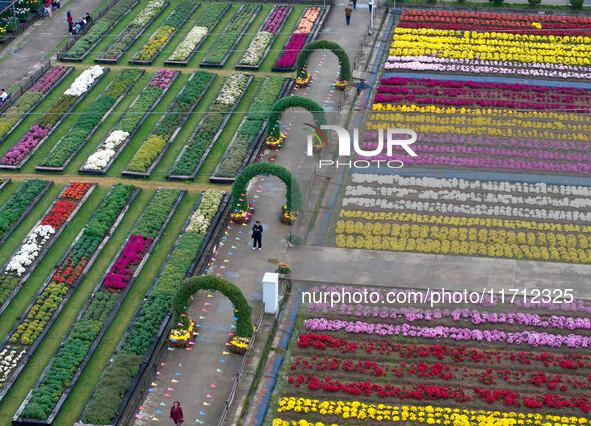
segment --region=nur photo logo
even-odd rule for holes
[[[323,130],[332,130],[336,132],[338,139],[338,157],[351,157],[351,145],[358,156],[371,157],[378,155],[383,151],[385,144],[386,150],[386,156],[391,157],[395,146],[400,146],[409,155],[413,157],[417,156],[416,152],[410,147],[417,139],[417,135],[415,131],[408,129],[379,129],[378,134],[377,147],[372,150],[363,150],[359,143],[359,129],[354,128],[352,136],[347,130],[342,127],[334,125],[321,125],[320,128],[308,123],[304,123],[308,132],[306,152],[307,156],[313,156],[315,151],[321,150],[323,145],[329,146],[328,138]],[[392,160],[388,161],[384,160],[335,160],[319,160],[319,167],[335,166],[337,167],[348,166],[352,168],[367,168],[371,166],[394,168],[400,168],[404,166],[403,162],[399,160]],[[406,135],[411,137],[404,139],[399,139],[394,137],[399,135]]]

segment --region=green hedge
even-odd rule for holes
[[[316,126],[319,127],[327,123],[326,115],[322,106],[310,99],[292,95],[281,99],[274,104],[268,116],[267,132],[267,136],[273,136],[278,139],[280,135],[280,124],[282,112],[290,108],[301,107],[312,113]]]
[[[304,67],[307,63],[309,57],[315,49],[330,50],[336,55],[339,60],[340,67],[339,80],[350,81],[351,79],[351,70],[349,58],[344,49],[338,44],[334,42],[326,40],[318,40],[307,44],[304,46],[298,55],[296,63],[296,75],[299,76],[302,74]]]
[[[0,237],[1,239],[4,235],[19,218],[43,189],[47,183],[47,181],[36,179],[32,179],[24,182],[14,193],[8,201],[0,210]]]
[[[247,186],[250,180],[256,176],[261,175],[274,175],[283,181],[286,187],[286,210],[296,214],[303,211],[303,196],[299,183],[289,170],[277,164],[268,162],[258,162],[245,167],[241,174],[237,177],[232,187],[232,211],[244,211],[248,208],[247,191]]]

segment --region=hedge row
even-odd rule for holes
[[[47,182],[39,179],[32,179],[26,181],[18,188],[7,202],[0,210],[0,239],[20,217],[27,209],[47,184]]]

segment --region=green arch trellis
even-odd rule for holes
[[[245,211],[248,207],[248,202],[246,194],[248,182],[254,177],[263,174],[268,174],[276,176],[283,181],[286,187],[286,210],[296,214],[303,210],[303,197],[300,185],[296,178],[287,169],[280,165],[268,162],[260,162],[248,165],[236,179],[232,188],[232,211]]]
[[[310,99],[298,96],[290,96],[281,99],[274,104],[271,109],[268,116],[267,137],[272,136],[276,138],[280,138],[280,129],[279,125],[281,120],[281,114],[289,108],[296,107],[301,107],[312,113],[316,127],[327,124],[327,120],[323,107],[314,101]]]
[[[250,307],[240,288],[233,283],[223,278],[213,275],[204,275],[184,280],[181,284],[173,298],[172,304],[174,313],[173,324],[183,323],[182,329],[186,329],[190,323],[187,314],[187,309],[189,298],[199,290],[205,290],[218,291],[230,299],[234,306],[236,321],[236,336],[250,338],[253,334],[253,325],[251,321],[252,308]]]
[[[300,76],[307,62],[309,57],[314,50],[323,49],[331,50],[337,57],[340,63],[340,68],[339,79],[343,81],[349,81],[351,78],[351,70],[349,58],[346,52],[341,46],[334,42],[326,40],[318,40],[307,44],[304,46],[298,55],[296,64],[297,76]]]

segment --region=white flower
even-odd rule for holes
[[[251,42],[245,54],[240,63],[240,64],[245,65],[255,65],[259,62],[268,46],[273,38],[274,35],[269,32],[263,31],[257,33]]]
[[[16,254],[12,257],[5,270],[6,272],[15,271],[19,277],[26,271],[25,267],[30,265],[37,258],[42,247],[47,241],[56,231],[51,225],[39,225],[32,230],[27,237],[24,243]]]
[[[230,106],[234,105],[234,104],[243,92],[246,84],[250,76],[250,74],[242,72],[233,72],[228,78],[225,83],[216,99],[215,103],[228,105]]]
[[[140,12],[136,17],[131,23],[130,25],[140,27],[144,26],[161,10],[164,5],[165,1],[163,0],[151,0]]]
[[[203,26],[198,26],[193,28],[192,28],[183,41],[182,41],[169,58],[169,60],[176,61],[182,61],[186,60],[193,50],[197,44],[199,44],[203,38],[208,34],[208,28]]]
[[[114,130],[107,138],[94,154],[89,157],[84,166],[84,169],[91,170],[100,170],[104,169],[115,154],[115,149],[125,141],[130,133],[119,130]]]
[[[207,190],[204,194],[201,202],[198,208],[192,216],[189,224],[185,232],[206,233],[212,220],[215,216],[221,203],[221,201],[225,193],[219,190]]]
[[[93,84],[104,72],[104,68],[100,66],[96,65],[87,69],[79,76],[75,80],[72,84],[64,93],[66,95],[80,96],[89,90]]]

